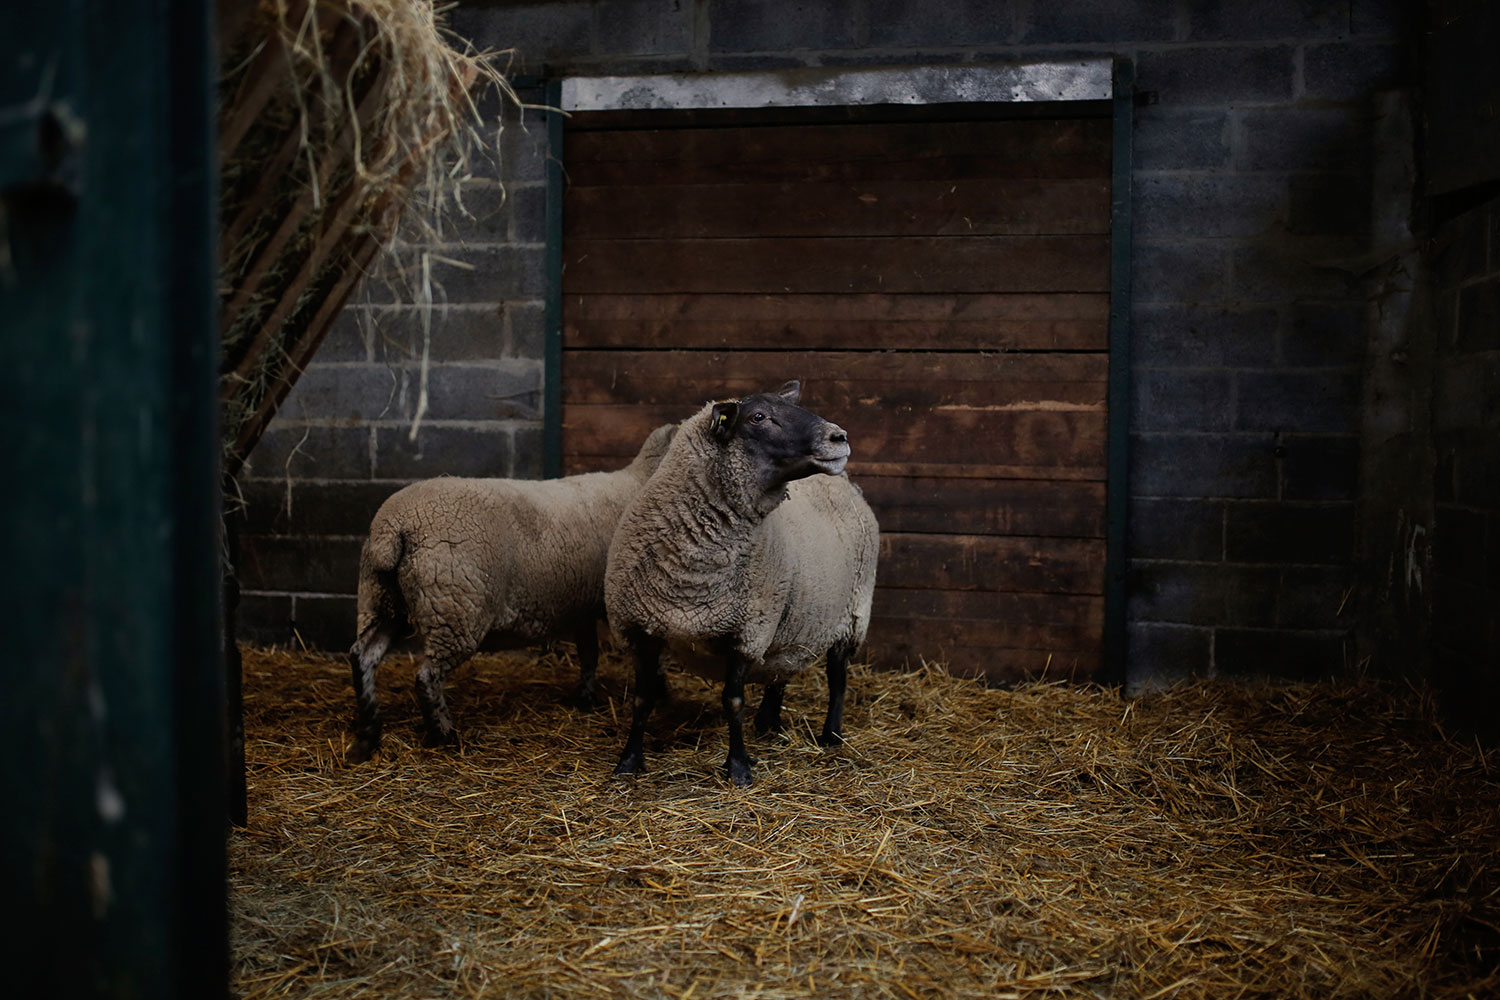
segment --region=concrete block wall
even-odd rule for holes
[[[540,477],[542,473],[546,125],[542,114],[487,100],[485,115],[496,123],[489,156],[473,160],[473,178],[460,187],[464,212],[449,210],[440,221],[440,239],[428,245],[435,291],[430,331],[424,331],[420,311],[409,304],[401,273],[366,283],[341,315],[252,454],[239,482],[245,503],[240,533],[240,634],[247,639],[342,650],[352,642],[358,557],[363,536],[379,503],[406,483],[439,475]],[[413,440],[411,432],[422,384],[424,340],[428,405]],[[519,93],[523,103],[540,104],[540,91]]]
[[[1188,676],[1321,675],[1343,669],[1348,622],[1339,614],[1351,581],[1351,534],[1358,464],[1360,361],[1367,330],[1358,260],[1369,251],[1371,95],[1407,83],[1416,28],[1401,0],[976,0],[839,0],[818,4],[767,0],[556,0],[536,3],[463,3],[452,14],[453,27],[483,47],[514,47],[522,72],[558,74],[734,70],[802,66],[933,64],[1126,55],[1137,62],[1139,103],[1135,121],[1133,294],[1135,399],[1132,407],[1130,632],[1132,677],[1138,685]],[[258,450],[246,486],[252,509],[246,561],[245,634],[262,639],[285,638],[294,620],[303,639],[337,648],[349,642],[357,535],[379,498],[407,479],[441,472],[539,473],[542,246],[538,225],[542,130],[512,131],[501,171],[506,201],[493,179],[475,184],[479,202],[500,203],[484,224],[459,229],[442,253],[477,265],[473,272],[445,271],[451,312],[433,334],[432,406],[415,445],[405,439],[412,402],[412,332],[406,311],[373,303],[351,309]]]

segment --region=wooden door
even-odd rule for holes
[[[772,388],[791,377],[804,382],[803,404],[847,428],[854,453],[848,471],[872,503],[882,527],[882,559],[867,656],[881,666],[941,660],[954,671],[1004,678],[1096,676],[1103,664],[1111,139],[1109,117],[1002,119],[976,108],[969,119],[819,122],[706,122],[702,115],[674,128],[658,114],[649,126],[603,113],[587,116],[566,136],[563,262],[562,443],[564,472],[619,466],[657,423],[684,417],[704,401]]]

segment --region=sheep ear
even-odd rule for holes
[[[728,401],[715,404],[712,410],[710,427],[712,435],[716,440],[722,443],[727,442],[732,435],[732,428],[738,413],[739,405],[737,401]]]
[[[774,393],[787,402],[794,405],[799,402],[801,389],[800,381],[796,380],[790,380]]]

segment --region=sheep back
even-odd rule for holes
[[[377,511],[362,553],[357,626],[360,632],[378,618],[405,617],[430,646],[473,649],[491,632],[529,643],[603,616],[603,578],[609,543],[620,514],[658,464],[674,429],[669,425],[655,431],[631,464],[624,469],[538,481],[441,477],[412,484],[392,495]],[[382,583],[394,574],[400,595]]]

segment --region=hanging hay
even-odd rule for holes
[[[393,657],[380,676],[387,732],[382,756],[355,768],[342,764],[352,703],[344,660],[254,648],[245,651],[246,726],[250,764],[250,827],[231,836],[235,992],[244,997],[1102,997],[1480,997],[1500,992],[1500,777],[1481,749],[1444,738],[1423,696],[1370,683],[1266,688],[1189,685],[1128,702],[1114,691],[1046,684],[996,691],[932,668],[913,673],[852,672],[844,748],[825,753],[813,743],[827,691],[813,674],[788,687],[786,736],[753,740],[756,786],[736,791],[718,775],[727,744],[715,690],[681,674],[648,736],[648,772],[634,780],[610,777],[628,722],[620,662],[606,656],[601,676],[609,707],[592,715],[563,707],[577,670],[556,654],[481,658],[452,681],[449,694],[465,744],[458,752],[420,748],[409,660]]]
[[[351,293],[384,249],[388,258],[381,270],[396,300],[431,306],[430,266],[421,244],[441,242],[441,228],[475,159],[492,154],[496,144],[483,134],[475,96],[489,88],[514,101],[500,64],[505,53],[480,53],[442,27],[445,8],[408,0],[243,0],[227,20],[221,80],[221,400],[224,467],[231,475],[238,469]],[[401,243],[393,240],[398,223],[412,228]]]

